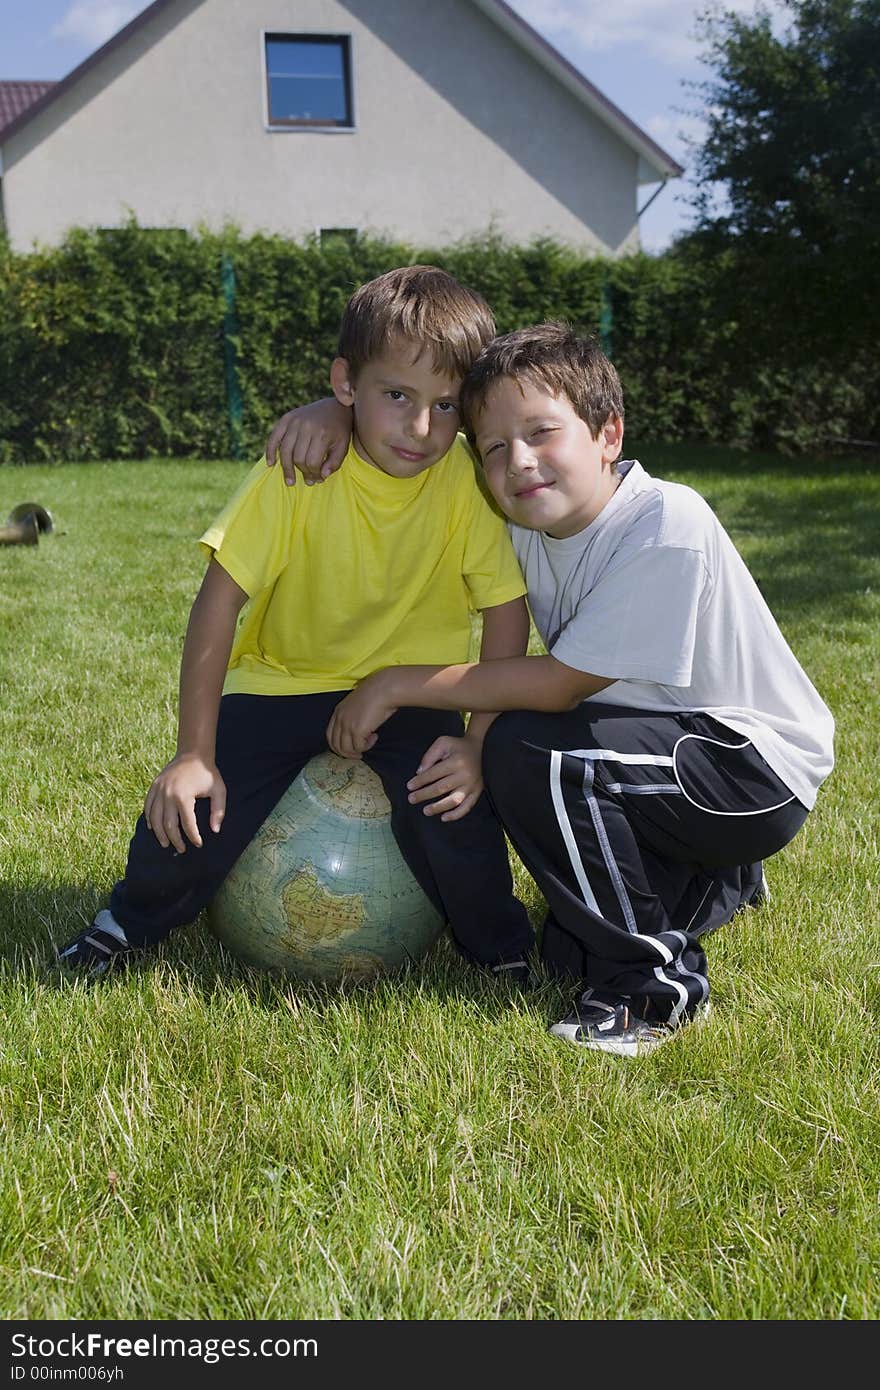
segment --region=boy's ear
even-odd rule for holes
[[[354,382],[347,360],[341,357],[336,357],[332,362],[330,372],[330,381],[333,392],[339,402],[347,407],[354,404]]]
[[[624,426],[623,421],[620,417],[613,415],[608,417],[602,429],[601,435],[603,447],[602,463],[612,464],[617,460],[622,450]]]

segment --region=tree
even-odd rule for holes
[[[712,301],[739,373],[755,400],[770,398],[761,383],[772,378],[806,419],[821,420],[828,439],[836,433],[877,439],[879,387],[875,327],[880,306],[880,0],[778,0],[774,12],[764,6],[748,18],[730,11],[701,17],[705,61],[714,75],[698,87],[705,103],[706,136],[696,160],[699,189],[697,229],[679,243],[679,253],[699,264],[713,288]],[[767,405],[767,428],[772,435],[779,406]],[[720,184],[727,202],[720,213],[712,200]],[[852,422],[836,432],[830,421],[839,416]]]
[[[880,0],[780,0],[792,23],[782,36],[773,33],[772,12],[763,8],[751,19],[729,12],[701,17],[701,29],[707,48],[704,59],[715,71],[712,79],[698,86],[706,101],[708,132],[696,165],[703,187],[698,207],[702,226],[737,236],[779,239],[798,255],[876,257],[880,244]],[[730,207],[722,217],[711,213],[708,184],[724,184]]]

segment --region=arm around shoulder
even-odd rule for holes
[[[289,411],[276,422],[269,434],[266,445],[266,462],[270,468],[280,461],[286,485],[295,485],[297,468],[301,471],[307,485],[324,481],[342,465],[351,439],[353,415],[351,408],[343,405],[333,396]]]

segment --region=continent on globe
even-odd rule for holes
[[[295,949],[317,945],[363,927],[366,915],[363,895],[334,893],[321,886],[315,865],[307,862],[282,886],[282,901],[285,915],[290,926],[291,946]]]

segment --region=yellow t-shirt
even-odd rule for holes
[[[286,487],[280,466],[268,469],[262,459],[198,542],[249,596],[231,654],[223,693],[299,694],[350,689],[370,672],[394,664],[453,664],[468,660],[471,611],[505,603],[527,592],[505,525],[479,488],[472,457],[460,436],[443,459],[412,479],[391,478],[350,450],[340,470],[321,485]]]

